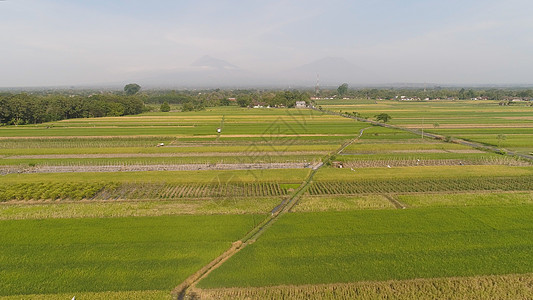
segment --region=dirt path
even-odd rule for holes
[[[400,202],[395,198],[391,195],[387,194],[382,195],[389,200],[397,209],[404,209],[407,207],[402,203]]]
[[[189,290],[193,290],[196,284],[234,255],[247,246],[253,243],[269,228],[284,214],[289,212],[297,203],[303,194],[309,187],[315,174],[325,164],[321,163],[312,167],[312,170],[304,181],[291,197],[283,201],[271,211],[271,215],[253,229],[244,237],[240,240],[232,244],[232,247],[188,278],[172,291],[172,298],[180,300],[190,298],[195,298],[194,292],[190,294]],[[338,154],[348,146],[360,138],[366,128],[360,131],[358,136],[343,145],[329,155]]]

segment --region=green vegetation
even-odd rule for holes
[[[70,97],[57,95],[45,96],[38,96],[30,94],[23,93],[11,95],[0,95],[0,121],[0,125],[11,125],[34,124],[73,118],[80,118],[129,115],[138,114],[142,113],[144,109],[144,104],[142,100],[131,93],[127,93],[128,96],[110,95],[93,95],[86,97],[80,96]]]
[[[305,195],[292,210],[294,212],[327,211],[340,211],[364,209],[392,209],[396,207],[385,197],[381,195],[344,196],[311,196]]]
[[[321,100],[316,103],[326,109],[350,113],[355,112],[366,118],[383,113],[394,116],[390,124],[413,129],[424,129],[424,132],[434,133],[444,136],[451,136],[478,142],[515,151],[526,154],[532,151],[533,147],[530,142],[533,138],[533,119],[531,115],[532,109],[531,102],[517,102],[509,106],[502,106],[500,101],[406,101],[397,101],[383,100],[370,103],[356,99],[349,100]],[[505,139],[500,138],[505,135]]]
[[[0,300],[17,300],[22,299],[43,300],[72,299],[73,294],[77,299],[112,300],[121,300],[125,299],[132,300],[170,300],[171,297],[168,291],[130,291],[108,292],[81,292],[58,294],[38,294],[26,295],[4,296],[0,296]]]
[[[181,281],[228,248],[232,242],[238,239],[254,226],[254,219],[252,215],[216,215],[208,216],[150,217],[124,218],[24,220],[0,221],[0,235],[2,239],[0,246],[0,295],[11,295],[85,292],[163,290],[169,291]]]
[[[176,200],[134,201],[129,199],[118,201],[79,201],[74,203],[61,201],[52,203],[48,202],[39,202],[19,203],[0,206],[0,220],[29,219],[68,218],[95,218],[157,216],[200,215],[227,214],[266,214],[274,207],[279,204],[280,199],[276,197],[257,197],[235,198],[224,197],[223,198],[184,199]]]
[[[442,178],[438,177],[430,178],[406,179],[366,179],[357,181],[345,182],[314,182],[308,191],[312,195],[339,194],[378,193],[396,193],[419,192],[434,192],[457,191],[489,191],[494,190],[498,191],[529,190],[533,190],[533,176],[493,177],[477,177],[459,178],[447,177]]]
[[[385,113],[380,113],[382,114],[375,115],[376,121],[386,123],[393,118],[389,115]]]
[[[527,273],[533,269],[533,254],[530,250],[533,245],[533,210],[525,207],[468,207],[464,208],[426,208],[399,210],[370,210],[341,212],[295,213],[285,215],[258,240],[252,245],[242,250],[200,282],[199,288],[234,287],[314,284],[364,281],[373,281],[462,276],[472,276],[492,274]]]
[[[462,206],[492,206],[515,205],[533,204],[533,192],[513,192],[509,193],[495,192],[489,193],[479,193],[427,194],[405,195],[398,195],[397,197],[399,201],[410,207],[439,207]]]
[[[421,92],[413,90],[365,91],[364,99],[311,100],[305,91],[136,91],[132,97],[123,93],[73,96],[1,94],[0,102],[25,100],[57,106],[65,99],[99,105],[113,112],[74,119],[67,115],[42,119],[48,124],[2,116],[2,122],[19,126],[0,126],[0,175],[0,201],[0,297],[47,299],[65,298],[168,299],[171,290],[231,247],[244,247],[201,281],[199,287],[215,290],[192,290],[209,298],[333,298],[374,298],[386,295],[408,298],[431,295],[438,298],[497,298],[501,295],[531,298],[533,227],[533,168],[530,161],[483,151],[448,141],[461,138],[503,148],[500,153],[533,151],[531,107],[523,104],[500,105],[499,101],[380,101],[378,95]],[[138,115],[120,116],[117,104],[125,98],[147,102],[152,111]],[[308,109],[288,109],[299,99],[344,116]],[[381,114],[392,127],[384,127],[354,120],[354,116],[369,120]],[[440,134],[438,141],[393,127],[396,126]],[[489,91],[456,90],[446,97],[464,97]],[[343,98],[362,93],[346,88]],[[290,214],[278,209],[290,200]],[[469,293],[471,284],[480,287],[479,294]],[[294,169],[261,169],[265,165]],[[442,91],[429,91],[428,98],[439,95]],[[97,101],[116,103],[108,107]],[[328,162],[315,172],[319,162]],[[257,228],[269,229],[257,234]],[[67,170],[73,173],[52,173]]]
[[[106,187],[111,189],[111,184],[102,182],[92,183],[86,183],[52,182],[46,183],[29,183],[7,184],[0,184],[0,202],[15,200],[52,200],[61,199],[80,200],[94,197],[97,193]]]

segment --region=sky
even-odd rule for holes
[[[376,74],[369,83],[394,83],[485,84],[533,84],[533,1],[527,0],[401,0],[328,0],[217,1],[187,0],[176,1],[96,0],[0,0],[0,87],[46,86],[119,83],[148,74],[186,69],[196,60],[205,55],[226,61],[242,69],[259,74],[275,74],[327,57],[343,58],[359,68]]]

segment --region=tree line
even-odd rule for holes
[[[0,93],[0,125],[11,125],[34,124],[72,118],[80,118],[131,115],[141,113],[147,109],[146,104],[154,104],[161,105],[161,111],[170,111],[170,104],[180,106],[181,111],[189,111],[202,110],[208,107],[236,105],[242,107],[264,106],[293,108],[297,101],[313,102],[312,97],[316,96],[314,89],[286,90],[258,89],[247,89],[225,90],[218,89],[200,90],[144,90],[140,93],[141,87],[136,84],[129,84],[124,87],[124,91],[97,93],[86,90],[81,91],[77,94],[73,90],[63,91],[49,91],[26,93]],[[402,99],[402,96],[411,100],[438,99],[452,99],[456,100],[467,99],[509,100],[519,98],[526,100],[533,100],[533,89],[485,89],[463,88],[444,88],[436,87],[429,89],[367,88],[350,89],[347,84],[342,84],[337,88],[321,89],[317,97],[322,98],[386,99]]]
[[[306,101],[308,104],[310,100],[310,94],[304,91],[292,90],[288,91],[258,90],[217,90],[189,91],[145,91],[145,103],[150,104],[159,104],[163,108],[162,111],[167,111],[169,104],[174,104],[181,105],[181,111],[203,110],[207,107],[224,106],[236,105],[242,107],[264,106],[277,107],[294,107],[297,101]]]
[[[403,88],[404,89],[392,88],[372,88],[350,89],[345,82],[336,89],[325,89],[321,91],[319,97],[335,98],[344,98],[342,97],[361,99],[371,99],[375,100],[382,99],[397,99],[402,96],[412,99],[426,99],[430,100],[439,99],[470,100],[468,99],[491,100],[506,100],[518,98],[525,100],[533,99],[533,89],[501,89],[491,88],[487,89],[477,88],[444,88],[440,87],[411,89]]]
[[[65,119],[80,118],[114,116],[132,115],[142,113],[145,107],[142,98],[134,95],[130,96],[124,95],[104,94],[84,96],[74,95],[60,95],[56,94],[48,95],[36,95],[25,93],[19,93],[15,94],[0,94],[0,125],[13,125],[34,124],[53,121],[57,121]]]

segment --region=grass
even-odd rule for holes
[[[313,196],[305,195],[299,200],[297,204],[292,210],[294,212],[340,211],[366,209],[394,209],[394,206],[388,199],[381,195],[364,195],[342,196]]]
[[[0,206],[0,220],[31,219],[74,218],[100,218],[133,217],[179,215],[204,215],[227,214],[263,214],[267,213],[281,201],[279,198],[269,197],[248,197],[246,198],[233,198],[191,199],[164,201],[119,201],[115,202],[107,201],[83,201],[72,203],[41,202],[4,204]]]
[[[208,111],[185,113],[174,113],[163,116],[146,114],[135,116],[79,119],[75,119],[37,125],[11,126],[0,128],[0,136],[7,137],[72,137],[95,136],[208,136],[217,137],[216,128],[220,126],[223,116],[224,118],[223,131],[222,135],[254,135],[268,137],[307,134],[329,134],[333,128],[339,134],[349,134],[354,133],[358,130],[353,121],[347,120],[341,118],[328,116],[312,110],[289,110],[281,109],[259,110],[252,110],[233,108],[213,108]]]
[[[229,287],[319,284],[311,287],[284,287],[274,292],[286,297],[314,294],[317,298],[326,298],[337,292],[349,295],[388,295],[414,298],[426,292],[438,298],[448,298],[456,289],[458,297],[470,298],[468,286],[479,286],[489,298],[503,294],[526,298],[531,294],[531,275],[485,275],[533,272],[533,202],[531,198],[533,167],[514,167],[504,165],[396,167],[391,168],[319,169],[309,190],[319,195],[304,194],[291,213],[284,215],[254,243],[242,250],[201,282],[201,287]],[[54,299],[59,298],[104,298],[168,298],[169,291],[244,235],[284,198],[297,189],[309,174],[310,169],[276,170],[114,172],[104,173],[11,174],[0,177],[0,194],[9,192],[0,209],[0,294],[16,298]],[[195,112],[152,113],[116,118],[78,119],[35,125],[0,127],[0,163],[7,165],[66,165],[157,164],[234,162],[283,161],[318,160],[366,128],[361,138],[346,149],[336,159],[351,163],[369,160],[380,163],[390,160],[466,160],[505,164],[496,154],[471,153],[468,147],[425,139],[413,134],[308,110],[223,108]],[[530,107],[499,107],[496,102],[436,102],[410,103],[391,101],[339,101],[319,103],[327,109],[358,112],[367,118],[385,112],[392,116],[391,124],[469,139],[525,152],[532,151],[533,122]],[[215,295],[256,295],[260,298],[276,298],[271,290],[261,288],[260,294],[240,289]],[[395,209],[388,197],[394,197],[409,208],[404,210]],[[510,284],[500,290],[503,281]],[[222,126],[222,134],[215,133]]]
[[[400,210],[368,210],[344,212],[297,213],[286,215],[270,228],[258,241],[242,250],[200,282],[199,288],[242,287],[338,283],[361,281],[377,281],[425,278],[486,275],[493,274],[531,273],[533,269],[533,210],[530,206],[508,207],[425,208]]]
[[[533,192],[513,192],[509,193],[497,192],[493,192],[489,193],[463,193],[441,194],[423,194],[401,195],[396,196],[399,201],[405,204],[409,207],[442,207],[465,206],[494,206],[513,205],[517,206],[525,204],[533,204]]]
[[[106,300],[121,300],[125,299],[132,300],[171,300],[170,291],[146,290],[148,291],[130,291],[108,292],[78,292],[58,294],[40,294],[24,295],[4,296],[0,296],[0,300],[18,300],[22,299],[43,300],[70,299],[74,297],[77,299]]]
[[[247,215],[217,215],[213,216],[144,217],[130,218],[105,218],[26,220],[14,220],[0,221],[0,295],[20,295],[58,293],[120,291],[170,290],[191,274],[228,248],[232,242],[240,238],[259,221],[259,216]]]
[[[532,108],[524,105],[500,106],[498,101],[430,101],[416,102],[394,101],[378,101],[374,103],[362,102],[358,100],[334,101],[328,100],[322,100],[317,102],[326,109],[336,111],[351,112],[355,111],[367,118],[371,118],[375,115],[381,113],[387,113],[393,117],[389,124],[412,128],[424,128],[426,132],[430,132],[446,136],[452,136],[502,147],[522,153],[531,152],[532,147],[530,142],[533,137],[533,120],[531,116]],[[379,136],[363,135],[363,139],[380,138],[381,133],[376,132]],[[497,138],[500,134],[507,135],[504,141]],[[397,139],[389,134],[388,138]],[[436,123],[440,125],[434,127]]]

